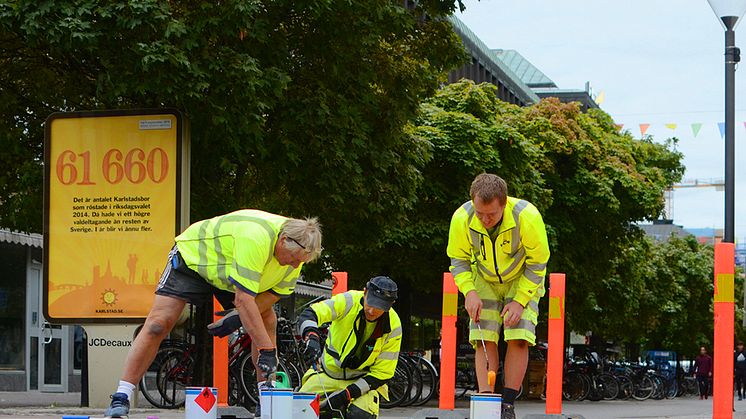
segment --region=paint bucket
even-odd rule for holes
[[[501,419],[501,411],[502,399],[500,394],[484,393],[480,393],[471,396],[470,411],[470,418],[475,419],[475,418],[482,419]]]
[[[284,372],[279,371],[275,373],[275,376],[276,380],[274,383],[274,387],[277,388],[283,389],[284,388],[289,388],[291,387],[290,382],[288,375]]]
[[[293,419],[317,419],[320,417],[316,412],[318,409],[317,395],[313,393],[293,393]],[[316,409],[311,405],[316,403]]]
[[[187,387],[186,391],[185,406],[185,419],[217,419],[217,399],[218,393],[217,388],[203,387]]]
[[[261,418],[266,419],[292,418],[293,408],[293,393],[292,389],[287,389],[269,388],[260,390]]]

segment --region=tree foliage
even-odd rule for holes
[[[295,215],[320,215],[327,231],[325,245],[344,262],[345,249],[369,235],[374,235],[403,208],[411,207],[424,156],[423,143],[403,132],[404,124],[414,116],[422,99],[433,94],[447,71],[466,57],[449,23],[437,17],[453,12],[454,1],[430,0],[406,9],[402,2],[374,1],[359,2],[230,0],[193,2],[153,0],[102,2],[84,0],[2,2],[0,10],[0,162],[6,169],[0,176],[0,222],[4,227],[28,231],[41,231],[43,121],[51,112],[167,106],[181,109],[192,124],[192,219],[199,219],[243,207],[253,207]],[[426,10],[433,19],[421,18]]]
[[[682,155],[672,149],[673,140],[662,144],[632,138],[628,133],[619,133],[606,113],[594,109],[584,114],[577,104],[564,104],[552,98],[523,109],[497,100],[493,86],[464,81],[445,87],[424,104],[411,130],[413,136],[428,144],[430,157],[422,171],[423,179],[417,194],[419,199],[405,222],[388,231],[375,251],[360,256],[369,262],[356,264],[360,278],[374,271],[385,271],[408,280],[416,289],[436,291],[440,285],[438,278],[448,265],[445,250],[450,215],[468,198],[469,184],[475,175],[485,171],[499,174],[507,180],[511,194],[534,203],[542,213],[548,228],[552,253],[548,270],[568,273],[567,302],[569,330],[590,331],[609,338],[684,348],[684,343],[706,335],[711,291],[712,252],[691,240],[680,240],[665,244],[651,243],[633,223],[658,218],[663,208],[663,191],[683,176]],[[684,307],[696,307],[697,312],[669,321],[666,316],[673,316]]]
[[[578,106],[549,99],[523,109],[497,100],[494,87],[464,81],[438,89],[447,71],[461,63],[466,55],[445,16],[462,2],[430,0],[405,9],[403,2],[307,0],[191,2],[156,0],[100,2],[86,0],[0,2],[0,166],[0,226],[25,231],[41,231],[43,121],[51,112],[104,109],[176,107],[191,121],[192,153],[192,218],[196,220],[247,206],[296,216],[319,215],[325,227],[325,265],[349,270],[354,282],[373,274],[390,273],[409,288],[436,293],[449,260],[444,256],[450,214],[468,198],[468,186],[475,175],[487,170],[505,177],[512,195],[532,201],[545,216],[552,252],[550,271],[568,273],[568,327],[577,330],[603,329],[605,335],[683,348],[707,334],[707,329],[691,329],[706,319],[710,251],[687,239],[661,245],[648,242],[631,223],[658,218],[663,206],[662,192],[682,176],[681,154],[671,149],[676,139],[660,144],[618,132],[609,116],[596,109],[583,114]],[[696,312],[668,320],[686,308],[696,307]]]

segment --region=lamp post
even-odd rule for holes
[[[735,28],[746,11],[746,0],[707,0],[725,30],[725,205],[724,242],[735,243],[734,219],[735,215],[735,67],[740,59],[740,51],[735,45]]]

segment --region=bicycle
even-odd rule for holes
[[[189,340],[164,340],[161,345],[153,361],[140,382],[141,391],[145,397],[153,406],[164,409],[172,409],[184,406],[186,396],[185,392],[186,388],[194,385],[193,377],[196,349],[196,345]],[[228,359],[229,391],[228,401],[230,405],[242,405],[247,408],[257,404],[259,399],[256,377],[256,372],[251,355],[251,337],[240,329],[229,337]],[[290,376],[284,362],[281,358],[278,363],[278,370]]]

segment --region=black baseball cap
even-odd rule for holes
[[[386,276],[377,276],[370,279],[366,285],[367,295],[366,301],[369,306],[383,310],[388,311],[391,307],[398,297],[398,286],[392,279]]]

